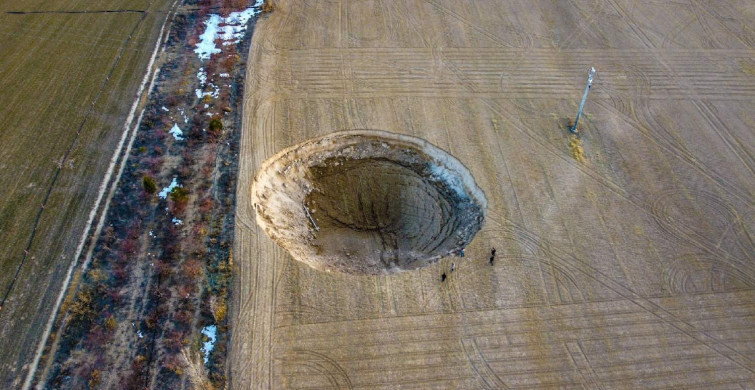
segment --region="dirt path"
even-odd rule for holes
[[[231,376],[233,388],[335,387],[340,388],[532,388],[585,387],[591,388],[734,387],[755,382],[753,233],[755,229],[755,139],[751,109],[755,91],[752,63],[755,33],[745,26],[754,11],[736,0],[709,5],[625,1],[483,1],[467,3],[439,0],[393,2],[365,1],[298,2],[280,0],[272,14],[257,23],[249,58],[237,199]],[[486,223],[461,258],[449,258],[420,270],[385,276],[358,276],[317,271],[292,259],[257,226],[250,192],[252,180],[263,161],[285,148],[314,137],[354,129],[375,129],[421,137],[450,153],[469,169],[488,200]],[[584,161],[576,160],[567,127],[576,110],[590,65],[599,70],[579,127]]]

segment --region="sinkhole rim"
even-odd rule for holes
[[[366,129],[336,132],[310,139],[282,150],[262,163],[251,185],[251,200],[258,224],[268,236],[297,260],[319,270],[368,275],[388,274],[422,268],[446,256],[457,254],[470,243],[484,223],[487,199],[467,168],[454,156],[421,138],[379,130]],[[338,161],[357,164],[392,164],[415,172],[375,183],[384,196],[396,188],[400,193],[395,196],[375,197],[369,184],[362,185],[368,204],[383,206],[387,211],[368,222],[383,221],[385,226],[372,233],[334,223],[330,213],[344,212],[341,205],[348,210],[348,199],[319,214],[311,201],[316,193],[323,200],[323,191],[349,198],[348,189],[327,184],[314,174],[319,169],[333,169],[338,174]],[[422,232],[431,220],[437,235],[412,232]],[[389,177],[387,171],[377,170],[374,178]],[[368,218],[363,215],[345,212],[346,218]],[[391,235],[393,245],[386,246],[385,235]],[[427,197],[436,204],[421,206]],[[381,249],[375,249],[378,234],[382,243]],[[351,170],[343,170],[344,180],[348,180]],[[417,217],[406,211],[417,211]],[[307,206],[313,206],[312,214]],[[440,196],[432,196],[436,191]]]

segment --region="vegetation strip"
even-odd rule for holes
[[[250,31],[244,32],[249,17],[259,13],[261,4],[252,9],[243,1],[202,1],[195,4],[197,11],[182,8],[174,18],[149,100],[137,123],[133,149],[127,148],[128,159],[121,166],[122,173],[110,207],[106,206],[105,228],[89,251],[93,253],[90,267],[81,271],[71,284],[45,349],[50,371],[34,379],[51,387],[90,386],[133,388],[156,387],[183,387],[190,383],[219,387],[226,384],[225,353],[229,333],[227,313],[232,261],[230,242],[233,236],[235,200],[235,176],[245,64],[241,61],[248,50]],[[209,41],[212,47],[205,60],[198,47],[206,48]],[[159,189],[167,184],[165,200],[157,196]]]

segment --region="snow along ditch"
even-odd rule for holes
[[[205,31],[201,34],[194,50],[200,60],[208,60],[214,54],[221,53],[221,48],[216,44],[216,40],[220,39],[222,41],[221,45],[225,46],[237,44],[243,37],[246,31],[249,20],[254,16],[260,13],[262,4],[264,0],[257,0],[254,5],[244,10],[230,13],[227,17],[222,17],[218,14],[210,14],[205,22]],[[195,89],[195,94],[198,100],[210,95],[213,98],[218,98],[220,88],[211,82],[207,83],[207,73],[203,68],[197,73],[197,77],[200,83],[200,88]],[[205,91],[207,86],[211,91]],[[224,77],[222,73],[220,77]]]

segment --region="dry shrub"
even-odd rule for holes
[[[213,312],[213,316],[216,322],[220,323],[226,318],[227,312],[227,306],[225,300],[221,299],[213,299],[210,303],[211,308]]]
[[[188,199],[189,191],[182,187],[174,187],[169,194],[171,201],[172,210],[175,215],[181,215],[185,209],[188,203]]]
[[[263,4],[261,9],[262,13],[268,13],[273,11],[275,7],[273,1],[271,0],[265,0]]]
[[[100,384],[101,380],[101,373],[100,371],[95,369],[96,370],[93,370],[90,376],[89,383],[89,387],[91,388],[95,388]]]
[[[93,298],[92,291],[88,289],[84,289],[78,293],[77,297],[71,304],[69,308],[69,312],[74,318],[82,320],[91,320],[94,313],[92,308]]]
[[[200,262],[195,259],[187,259],[182,265],[182,272],[184,277],[189,281],[196,282],[199,276],[203,274],[204,272],[203,266]]]
[[[112,331],[116,329],[117,325],[117,322],[114,316],[109,316],[105,321],[105,326],[108,331]]]
[[[190,350],[187,346],[181,350],[180,358],[185,368],[184,372],[188,377],[195,390],[215,390],[215,388],[208,378],[207,374],[204,367],[203,360],[199,352]]]

